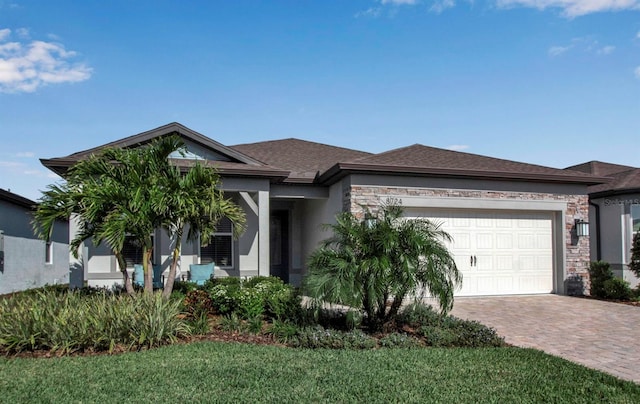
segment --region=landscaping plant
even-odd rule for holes
[[[0,300],[0,351],[10,353],[39,350],[47,350],[54,353],[65,354],[80,351],[112,351],[117,348],[127,350],[153,347],[174,342],[180,337],[189,333],[187,325],[179,318],[180,302],[173,300],[164,300],[159,294],[145,295],[138,299],[134,299],[124,294],[118,295],[104,291],[88,295],[78,292],[59,293],[53,289],[35,293],[18,294],[10,298]]]
[[[591,287],[590,292],[592,296],[605,299],[610,299],[627,300],[631,298],[633,294],[628,282],[620,278],[616,278],[610,268],[610,264],[603,261],[591,262],[589,270]]]
[[[377,212],[366,211],[362,218],[350,212],[341,213],[336,218],[336,224],[325,225],[334,234],[322,243],[321,247],[312,253],[308,263],[309,271],[304,281],[304,292],[319,306],[326,302],[343,305],[363,310],[365,314],[363,321],[372,330],[382,329],[393,323],[404,299],[424,290],[438,301],[442,312],[446,313],[452,308],[454,289],[461,283],[461,275],[457,268],[452,255],[445,246],[445,241],[451,241],[451,237],[436,224],[426,219],[403,219],[403,210],[397,201],[387,200]]]
[[[634,235],[632,245],[631,254],[631,258],[629,266],[630,270],[636,275],[636,277],[640,278],[640,231],[637,231]]]
[[[241,208],[229,199],[225,199],[222,191],[218,189],[219,177],[213,168],[204,166],[196,160],[185,174],[171,162],[171,155],[176,152],[183,152],[185,146],[179,136],[166,136],[141,147],[124,149],[110,148],[77,163],[66,172],[64,184],[52,185],[43,193],[35,213],[34,228],[43,239],[50,239],[55,221],[74,219],[79,229],[70,243],[70,250],[77,256],[79,246],[89,238],[96,245],[104,242],[110,247],[118,262],[127,292],[134,296],[134,289],[126,269],[127,265],[122,252],[126,237],[132,237],[143,252],[144,289],[147,294],[153,291],[153,275],[150,264],[153,245],[152,235],[157,228],[166,228],[172,241],[172,259],[164,295],[167,299],[171,294],[184,231],[188,227],[187,240],[206,243],[215,232],[216,225],[223,216],[232,221],[235,237],[244,232],[245,216]]]

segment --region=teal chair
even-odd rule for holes
[[[195,283],[200,286],[202,285],[213,276],[214,272],[214,263],[212,262],[207,264],[190,264],[190,281]]]
[[[156,289],[163,288],[164,284],[162,279],[162,275],[163,271],[161,265],[153,265],[153,288]],[[134,264],[134,284],[140,286],[144,286],[144,272],[142,264]]]

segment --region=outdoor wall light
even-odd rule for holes
[[[581,219],[576,219],[575,222],[576,236],[581,237],[589,236],[589,223]]]
[[[372,213],[367,212],[366,214],[365,212],[364,220],[365,224],[368,229],[372,229],[374,227],[375,223],[375,219],[373,215],[370,214]]]

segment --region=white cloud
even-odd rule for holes
[[[446,147],[446,149],[456,151],[460,151],[469,149],[470,146],[468,145],[457,145],[453,144],[455,145],[450,145]]]
[[[611,54],[615,50],[615,46],[608,45],[598,49],[596,53],[600,55],[607,55]]]
[[[19,158],[31,158],[35,157],[35,153],[31,152],[17,152],[15,156]]]
[[[25,28],[18,28],[16,31],[16,32],[20,37],[25,38],[29,38],[29,29]]]
[[[501,8],[522,7],[528,7],[543,10],[549,8],[553,8],[560,9],[563,16],[570,18],[576,17],[598,12],[602,12],[628,10],[640,10],[640,0],[496,0],[496,5]]]
[[[15,168],[24,166],[24,164],[22,163],[11,161],[0,161],[0,167],[7,168]]]
[[[376,18],[380,16],[382,9],[381,7],[371,7],[366,10],[358,12],[355,15],[356,18],[365,17]]]
[[[34,92],[41,86],[53,83],[78,82],[86,80],[92,75],[92,69],[83,63],[73,63],[69,61],[76,56],[76,52],[66,50],[64,45],[55,42],[33,41],[29,43],[13,42],[5,42],[12,31],[6,29],[0,31],[0,92],[10,93],[25,92]]]
[[[640,79],[640,66],[639,66],[635,68],[634,73],[635,77],[639,79]]]
[[[571,46],[553,46],[548,49],[548,55],[552,57],[560,56],[561,55],[565,53],[573,47]]]
[[[439,14],[440,13],[447,9],[452,8],[456,5],[455,0],[435,0],[432,6],[431,6],[429,10]]]

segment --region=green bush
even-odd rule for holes
[[[374,348],[377,344],[375,339],[359,330],[346,332],[330,329],[326,329],[320,326],[310,328],[306,328],[298,331],[295,337],[292,338],[289,345],[294,347],[316,349],[320,348],[339,349],[369,349]]]
[[[221,329],[228,332],[242,332],[246,331],[246,325],[239,316],[235,312],[230,314],[223,317],[220,323]]]
[[[234,313],[245,319],[252,319],[258,316],[282,320],[294,318],[300,314],[301,306],[301,299],[292,286],[286,284],[277,277],[259,277],[251,278],[245,281],[233,277],[213,279],[204,286],[211,298],[214,310],[220,314],[226,315]]]
[[[594,261],[596,262],[591,262],[589,270],[590,280],[590,294],[595,297],[606,298],[606,293],[604,285],[606,281],[615,278],[610,268],[609,263],[602,261]]]
[[[405,307],[401,312],[398,318],[399,324],[405,324],[413,327],[426,326],[434,326],[439,324],[442,322],[443,316],[439,313],[435,311],[431,305],[420,303],[414,303]]]
[[[287,343],[293,339],[297,334],[300,328],[295,324],[289,321],[274,320],[272,324],[267,328],[267,333],[273,335],[277,341],[283,343]]]
[[[390,348],[411,348],[420,346],[420,342],[415,338],[404,333],[391,333],[380,338],[378,342],[381,347]]]
[[[452,347],[458,345],[458,336],[452,329],[438,327],[436,326],[427,325],[420,327],[419,332],[423,338],[426,345],[430,346],[439,347]]]
[[[188,314],[196,317],[202,314],[208,314],[213,312],[213,303],[211,297],[205,290],[190,290],[186,295],[183,303],[184,307],[184,311]]]
[[[197,284],[193,282],[185,281],[175,281],[173,286],[172,293],[176,293],[184,295],[191,291],[199,289]]]
[[[632,296],[633,293],[628,282],[622,279],[618,278],[613,278],[605,281],[603,285],[604,293],[604,297],[610,299],[629,300]]]
[[[476,321],[464,320],[451,316],[447,316],[442,323],[442,328],[452,332],[456,337],[454,346],[463,347],[499,347],[505,345],[503,338],[498,335],[495,329],[486,326]]]
[[[120,345],[126,349],[137,349],[143,347],[151,347],[174,341],[181,335],[188,334],[189,330],[185,323],[178,318],[180,303],[173,300],[165,301],[159,295],[130,297],[125,295],[116,295],[108,293],[97,293],[91,296],[85,296],[78,292],[60,294],[55,291],[48,291],[35,294],[24,294],[0,301],[0,349],[10,353],[37,350],[47,350],[58,353],[68,353],[78,351],[111,351]]]

